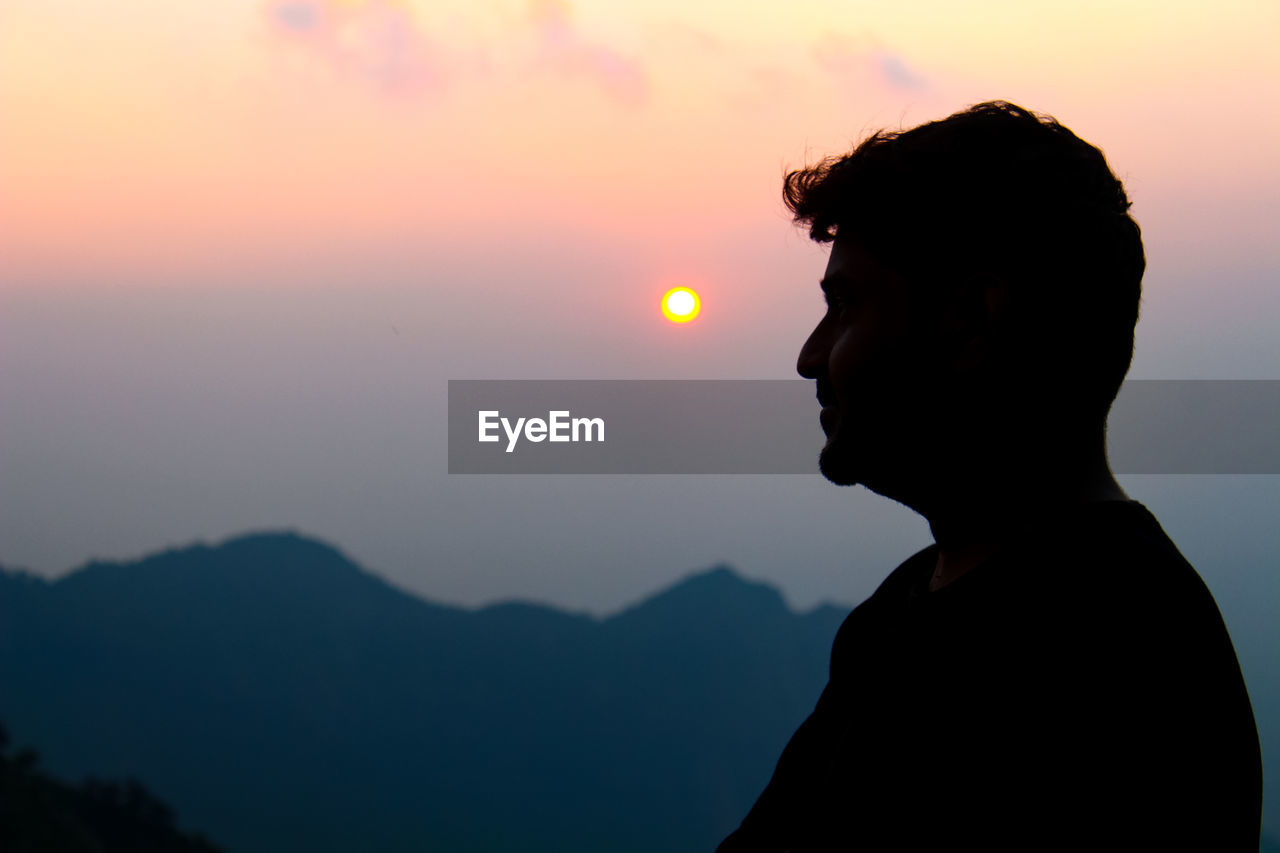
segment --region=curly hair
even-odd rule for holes
[[[829,242],[839,233],[851,234],[869,251],[900,270],[913,285],[944,281],[968,270],[994,272],[1009,282],[1021,321],[1023,354],[1045,378],[1068,383],[1083,392],[1091,411],[1106,414],[1131,364],[1145,258],[1139,226],[1128,213],[1131,202],[1101,151],[1052,118],[1004,101],[990,101],[905,131],[876,131],[848,153],[785,174],[783,196],[787,207],[815,241]]]

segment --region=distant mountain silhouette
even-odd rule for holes
[[[735,826],[767,780],[778,754],[823,687],[830,644],[847,610],[826,605],[803,615],[791,612],[775,588],[745,580],[724,566],[694,576],[605,620],[515,601],[472,610],[435,604],[405,593],[366,573],[331,546],[293,534],[266,533],[168,551],[131,563],[94,562],[52,584],[20,573],[0,572],[0,719],[40,750],[47,765],[62,776],[134,776],[169,798],[183,817],[235,853],[288,849],[398,851],[706,851]]]

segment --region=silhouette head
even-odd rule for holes
[[[1088,446],[1101,448],[1107,413],[1130,365],[1145,260],[1139,228],[1127,212],[1131,202],[1100,151],[1057,122],[1007,102],[994,100],[905,131],[877,131],[849,153],[785,175],[784,201],[812,239],[833,245],[822,286],[829,308],[802,348],[797,365],[800,375],[816,380],[827,442],[820,457],[822,472],[836,484],[861,484],[896,498],[927,480],[1031,463]]]

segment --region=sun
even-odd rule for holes
[[[673,323],[687,323],[696,318],[700,312],[700,300],[696,292],[686,287],[677,287],[666,292],[662,298],[661,307],[664,316]]]

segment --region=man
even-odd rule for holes
[[[822,473],[838,485],[862,484],[926,517],[936,542],[903,562],[845,621],[834,642],[828,683],[814,710],[789,742],[765,791],[719,853],[899,849],[1258,850],[1261,807],[1261,760],[1252,710],[1230,639],[1209,591],[1145,507],[1127,497],[1108,469],[1104,440],[1106,415],[1130,364],[1145,256],[1125,192],[1100,152],[1054,120],[1008,103],[992,101],[907,131],[876,133],[848,154],[787,175],[784,195],[790,209],[815,240],[833,243],[822,286],[829,307],[799,355],[798,372],[816,382],[826,443],[819,456]]]

